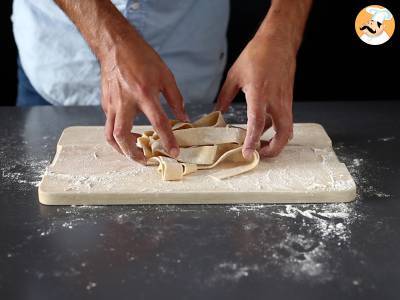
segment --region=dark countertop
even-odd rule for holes
[[[0,204],[0,299],[231,299],[334,299],[398,299],[400,276],[400,102],[377,102],[328,102],[294,103],[295,122],[317,122],[323,124],[333,141],[335,150],[339,157],[348,167],[357,182],[358,190],[357,200],[349,204],[301,205],[191,205],[47,207],[38,203],[36,185],[45,167],[53,157],[57,140],[64,127],[75,125],[101,125],[105,119],[99,107],[36,107],[29,109],[5,107],[0,109],[0,169],[1,173]],[[245,122],[244,106],[236,106],[226,115],[229,122]],[[187,105],[190,115],[195,116],[209,111],[212,106]],[[145,124],[142,117],[137,123]]]

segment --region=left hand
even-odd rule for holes
[[[275,136],[259,150],[260,155],[270,157],[277,156],[292,137],[293,133],[292,102],[294,77],[296,65],[296,53],[288,40],[272,35],[267,37],[256,35],[248,44],[229,71],[225,82],[221,90],[217,100],[216,110],[225,111],[240,89],[244,92],[247,104],[247,115],[248,119],[246,136],[243,147],[243,156],[247,159],[251,158],[260,140],[261,135],[272,125],[276,132]]]

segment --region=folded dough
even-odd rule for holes
[[[167,152],[163,149],[158,134],[153,131],[146,131],[137,140],[137,145],[142,149],[147,161],[147,165],[158,165],[158,170],[163,180],[182,180],[183,176],[204,169],[210,169],[224,162],[230,162],[229,167],[227,166],[221,170],[210,175],[214,178],[223,179],[241,174],[253,169],[258,165],[260,158],[257,150],[250,161],[244,159],[242,155],[242,146],[245,138],[246,130],[242,128],[230,126],[226,124],[221,113],[217,111],[207,115],[192,123],[185,123],[177,121],[171,121],[171,128],[180,148],[180,155],[176,158],[171,158]]]

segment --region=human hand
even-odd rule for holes
[[[255,36],[248,44],[231,68],[228,73],[217,100],[216,110],[225,111],[240,89],[244,92],[247,104],[247,115],[248,119],[246,136],[243,147],[243,155],[247,160],[251,158],[260,140],[261,135],[269,128],[273,126],[276,132],[275,136],[259,150],[261,156],[273,157],[279,154],[293,134],[292,104],[293,92],[293,85],[296,63],[296,55],[290,42],[273,35],[269,36]]]
[[[141,149],[136,146],[136,140],[139,135],[131,132],[134,118],[138,113],[143,112],[149,120],[160,137],[162,145],[171,156],[176,157],[179,153],[179,147],[172,133],[169,121],[161,106],[159,98],[162,92],[177,119],[187,121],[188,117],[184,109],[183,99],[172,73],[156,52],[141,38],[133,28],[127,28],[123,37],[116,41],[109,51],[99,57],[101,68],[102,98],[102,107],[106,115],[105,134],[108,143],[120,153],[137,161],[144,163],[145,159]]]

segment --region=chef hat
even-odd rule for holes
[[[367,7],[366,10],[368,13],[373,15],[371,19],[382,24],[385,20],[390,20],[392,17],[392,13],[391,15],[390,11],[385,8]]]

